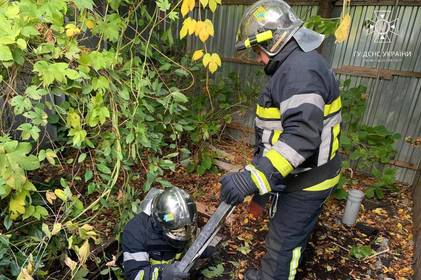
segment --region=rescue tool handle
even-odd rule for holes
[[[193,265],[195,260],[201,255],[218,231],[220,227],[226,218],[231,214],[235,207],[235,206],[228,204],[225,202],[221,202],[215,212],[210,218],[206,225],[203,227],[198,236],[181,260],[175,265],[177,269],[182,272],[188,272]]]

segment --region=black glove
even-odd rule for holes
[[[182,272],[177,269],[175,265],[177,263],[172,263],[174,264],[163,265],[162,267],[161,276],[161,280],[176,280],[187,279],[191,276],[190,275],[189,273]]]
[[[258,190],[252,180],[250,171],[244,170],[242,171],[229,173],[223,176],[220,181],[221,185],[222,185],[220,199],[232,205],[236,205],[242,202],[246,196],[250,195],[257,192]]]

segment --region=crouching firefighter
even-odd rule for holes
[[[266,254],[262,259],[259,270],[246,271],[245,280],[273,280],[294,279],[304,250],[316,223],[324,203],[339,181],[341,160],[338,153],[341,124],[341,100],[339,94],[338,84],[330,67],[316,51],[324,39],[323,35],[305,28],[302,21],[296,17],[288,4],[281,0],[259,0],[245,12],[238,30],[236,46],[237,50],[249,49],[258,54],[258,61],[265,65],[264,69],[269,78],[257,101],[255,125],[256,140],[254,159],[243,171],[225,174],[221,180],[221,199],[231,204],[237,204],[243,201],[246,196],[255,194],[252,201],[263,201],[262,196],[272,196],[272,201],[269,229],[266,239]]]
[[[164,191],[153,188],[142,202],[140,207],[142,212],[129,221],[124,230],[122,236],[123,263],[125,279],[132,280],[170,280],[187,279],[190,274],[179,272],[175,267],[175,262],[181,259],[182,255],[188,248],[195,232],[197,215],[196,206],[190,195],[176,187],[164,190]]]

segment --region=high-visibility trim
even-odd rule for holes
[[[282,121],[280,120],[263,120],[258,117],[256,117],[255,120],[256,125],[258,128],[270,130],[283,130],[282,123]]]
[[[255,35],[257,43],[261,43],[272,39],[273,38],[273,34],[271,30],[267,30],[267,31],[259,33]]]
[[[341,98],[339,97],[336,99],[331,103],[324,106],[324,116],[327,116],[337,112],[341,109]]]
[[[172,264],[174,261],[174,259],[165,260],[161,260],[151,259],[150,258],[149,263],[152,265],[168,264]]]
[[[333,187],[338,184],[338,183],[340,179],[340,174],[338,174],[338,175],[330,179],[328,179],[322,182],[310,187],[303,189],[305,191],[321,191],[326,190]]]
[[[294,168],[288,160],[274,149],[270,149],[265,155],[266,159],[267,157],[271,163],[276,170],[281,173],[282,177],[286,177]]]
[[[265,107],[258,105],[257,104],[256,110],[256,114],[259,118],[266,119],[281,119],[281,113],[279,108],[275,107]]]
[[[333,138],[331,153],[330,158],[331,159],[335,156],[337,149],[338,151],[339,145],[339,141],[338,136],[340,132],[340,124],[336,124],[333,128],[332,130]]]
[[[306,160],[306,159],[293,148],[284,142],[280,141],[279,141],[274,144],[273,149],[283,156],[295,169],[297,167]]]
[[[323,124],[324,126],[321,135],[321,143],[319,147],[319,153],[317,165],[319,166],[325,164],[330,158],[330,153],[332,145],[333,140],[332,135],[333,137],[332,128],[336,125],[340,125],[341,121],[342,121],[341,114],[339,113],[325,119]]]
[[[251,46],[251,41],[249,38],[245,40],[244,43],[245,48],[250,48]]]
[[[279,130],[275,130],[274,129],[273,134],[271,141],[271,144],[274,145],[275,145],[275,144],[279,139],[279,138],[282,133],[283,132]]]
[[[159,275],[160,269],[157,267],[155,267],[152,273],[152,275],[151,280],[157,280],[159,279]]]
[[[135,277],[135,280],[143,280],[144,278],[144,274],[145,274],[144,270],[140,270]]]
[[[149,254],[146,252],[135,252],[137,253],[124,252],[123,255],[123,261],[127,261],[131,260],[138,261],[149,261]]]
[[[180,260],[183,255],[183,253],[177,253],[175,257],[175,260]]]
[[[292,252],[292,258],[290,264],[290,268],[288,280],[294,280],[298,266],[301,255],[301,247],[296,247]]]
[[[251,172],[251,176],[252,180],[258,189],[260,194],[262,195],[267,193],[271,191],[271,188],[269,183],[264,173],[260,171],[254,166],[250,164],[246,166],[245,169]]]
[[[262,133],[262,138],[261,136],[262,142],[263,143],[270,143],[270,138],[272,134],[272,130],[270,130],[264,129]]]
[[[291,109],[296,108],[304,104],[311,104],[317,107],[323,112],[325,103],[323,98],[321,95],[314,93],[309,93],[307,94],[297,94],[292,96],[284,101],[280,103],[281,112],[284,113],[288,110]]]

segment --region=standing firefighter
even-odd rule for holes
[[[258,99],[256,113],[256,141],[255,154],[251,164],[247,165],[243,171],[226,174],[221,180],[221,199],[231,204],[239,204],[248,195],[255,194],[254,201],[261,200],[261,196],[272,192],[271,220],[266,240],[267,254],[263,257],[259,271],[253,270],[246,271],[245,280],[294,279],[304,249],[315,226],[323,204],[339,181],[341,161],[338,152],[341,123],[341,103],[337,82],[332,71],[325,61],[316,51],[324,39],[322,35],[305,28],[302,21],[296,17],[288,4],[281,0],[260,0],[250,7],[242,18],[237,36],[236,50],[252,49],[259,54],[259,61],[265,64],[265,71],[270,78]]]
[[[142,212],[132,219],[126,226],[122,234],[123,263],[125,279],[130,280],[175,280],[188,279],[189,275],[188,273],[179,272],[175,267],[175,261],[180,260],[183,254],[187,249],[194,234],[196,226],[196,205],[189,195],[181,189],[175,187],[162,191],[153,188],[141,204]]]

